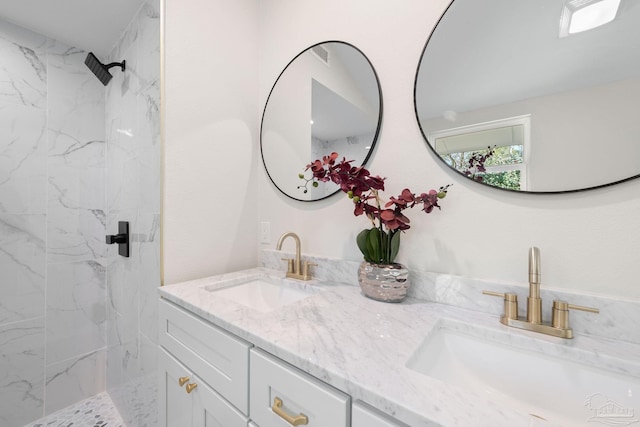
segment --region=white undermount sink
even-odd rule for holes
[[[443,319],[426,338],[407,363],[408,368],[472,392],[486,396],[488,400],[531,416],[531,426],[559,425],[569,427],[607,425],[640,425],[640,378],[620,374],[570,360],[543,354],[533,349],[516,348],[508,344],[509,338],[507,332],[497,332],[502,338],[497,341],[485,338],[487,334],[473,329],[477,326],[465,324],[461,329],[460,322]]]
[[[291,304],[313,295],[321,291],[319,287],[303,282],[291,279],[264,277],[253,277],[241,282],[233,282],[226,286],[217,285],[205,288],[208,292],[214,292],[216,296],[230,300],[249,308],[263,312],[269,312],[283,306]]]

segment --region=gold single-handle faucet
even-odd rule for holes
[[[317,264],[307,261],[302,264],[301,257],[301,244],[299,236],[292,232],[287,232],[280,236],[276,246],[276,250],[281,250],[283,242],[287,237],[291,237],[295,242],[296,251],[295,254],[295,259],[291,259],[283,258],[283,260],[287,261],[288,268],[287,269],[286,277],[302,280],[308,280],[312,279],[309,269],[310,266],[316,266]]]
[[[564,301],[554,300],[552,308],[552,319],[550,324],[544,323],[542,319],[542,301],[540,297],[540,251],[536,246],[529,249],[529,295],[527,299],[527,312],[526,319],[518,317],[518,310],[517,295],[513,293],[501,293],[483,290],[482,294],[493,296],[502,297],[504,301],[504,312],[501,316],[500,322],[508,326],[568,339],[573,338],[573,332],[569,325],[569,309],[578,310],[594,313],[599,313],[599,309],[570,304]]]

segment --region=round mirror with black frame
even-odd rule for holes
[[[293,58],[281,73],[272,88],[266,103],[262,118],[260,138],[262,159],[269,178],[279,191],[293,199],[303,201],[314,201],[324,199],[340,191],[333,182],[322,183],[317,187],[305,186],[306,180],[300,176],[306,165],[333,152],[354,161],[353,165],[364,165],[369,158],[377,141],[382,119],[382,93],[377,75],[369,59],[356,46],[340,41],[326,41],[309,47]],[[308,170],[306,179],[312,176]]]
[[[439,21],[426,43],[416,74],[414,90],[415,113],[422,133],[429,147],[448,166],[472,180],[504,190],[538,193],[563,193],[602,187],[640,177],[640,2],[621,0],[453,0]]]

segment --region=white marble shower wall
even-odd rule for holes
[[[19,426],[105,390],[106,335],[105,282],[105,195],[104,88],[82,63],[87,53],[0,20],[0,425]]]
[[[129,221],[131,233],[131,255],[129,259],[118,256],[116,247],[108,247],[107,278],[107,389],[128,427],[156,424],[157,360],[157,289],[160,284],[160,248],[159,244],[160,206],[160,19],[159,0],[148,0],[141,8],[110,55],[109,61],[119,62],[126,59],[126,70],[122,73],[119,68],[112,69],[114,77],[107,87],[106,98],[107,174],[107,230],[111,233],[117,231],[117,221]]]

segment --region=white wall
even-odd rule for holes
[[[384,116],[379,143],[370,163],[371,172],[388,177],[386,196],[395,195],[406,186],[418,192],[447,183],[454,184],[440,211],[427,216],[418,211],[409,212],[413,228],[404,235],[399,260],[413,268],[473,277],[524,283],[527,279],[527,250],[532,244],[542,248],[543,286],[582,290],[606,294],[640,297],[634,266],[640,252],[640,181],[594,191],[563,195],[520,195],[489,189],[456,176],[441,165],[423,142],[413,112],[413,83],[423,44],[449,0],[405,0],[400,6],[394,2],[356,0],[348,1],[276,0],[221,2],[167,0],[164,225],[164,254],[165,284],[256,265],[257,222],[271,222],[272,246],[280,234],[291,229],[301,235],[304,252],[354,260],[361,258],[354,241],[357,232],[368,225],[366,219],[353,217],[349,199],[339,196],[315,203],[296,202],[276,191],[259,162],[258,129],[260,114],[272,86],[280,71],[297,53],[318,42],[333,39],[350,42],[362,49],[376,68],[383,88]]]
[[[525,283],[527,279],[527,253],[529,246],[535,245],[541,248],[543,286],[572,289],[614,295],[640,297],[636,267],[640,250],[640,180],[604,189],[568,195],[520,195],[487,188],[461,178],[444,168],[425,145],[418,128],[413,109],[413,85],[416,69],[424,43],[448,1],[406,0],[402,2],[359,0],[327,0],[320,2],[305,0],[261,0],[260,5],[259,71],[259,108],[263,108],[270,89],[282,68],[299,52],[309,46],[323,40],[336,39],[353,43],[367,55],[378,72],[384,96],[384,114],[380,140],[370,163],[371,172],[388,177],[386,196],[396,195],[406,186],[417,192],[449,183],[455,184],[443,204],[443,210],[427,216],[416,210],[409,213],[413,228],[404,235],[399,260],[414,268],[479,278]],[[260,171],[257,204],[260,210],[259,220],[270,222],[274,241],[281,233],[292,230],[302,237],[303,252],[355,260],[362,259],[353,240],[357,232],[368,225],[366,219],[353,217],[350,201],[341,195],[316,203],[295,202],[277,192],[264,172]],[[203,212],[194,212],[194,222]],[[170,109],[178,107],[169,100]]]
[[[289,194],[296,194],[296,187],[301,184],[301,180],[288,180],[287,176],[297,176],[298,170],[291,167],[292,164],[308,164],[310,160],[312,128],[310,121],[312,117],[312,83],[310,77],[315,68],[326,67],[309,52],[299,56],[293,63],[289,65],[273,91],[269,100],[269,107],[261,121],[264,125],[261,143],[265,148],[263,156],[266,165],[275,165],[270,171],[271,178],[277,183],[281,189]],[[300,199],[308,198],[310,194],[305,195],[300,191]]]
[[[258,29],[256,0],[223,1],[219,0],[166,0],[165,47],[165,119],[163,217],[164,280],[167,284],[198,277],[255,266],[257,262],[256,238],[257,234],[257,182],[259,151],[258,144],[259,110],[257,106],[258,53],[257,48]]]

